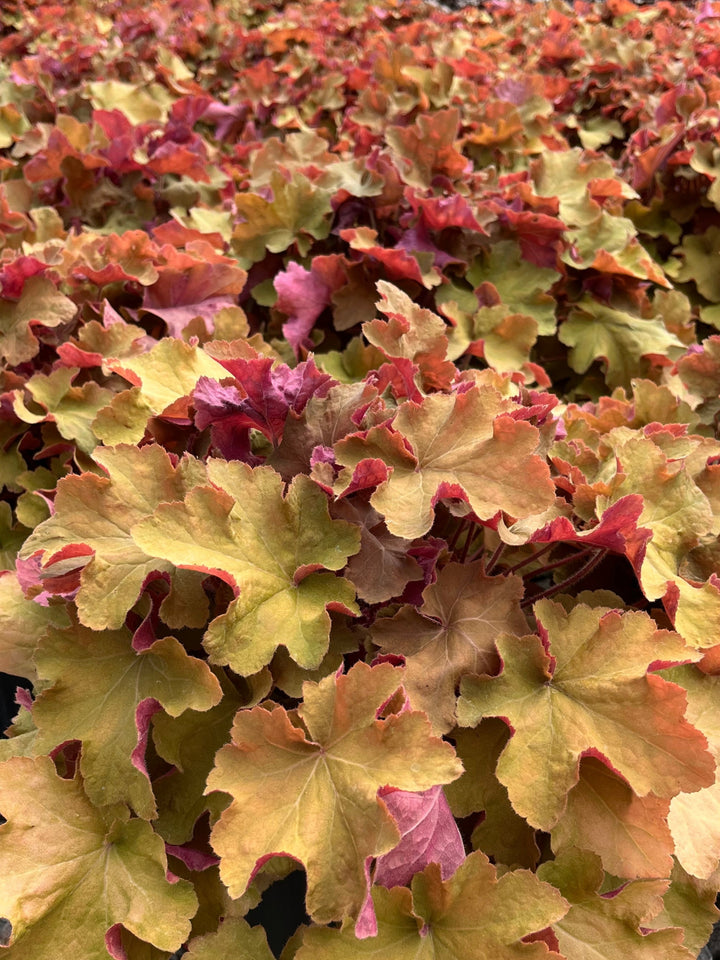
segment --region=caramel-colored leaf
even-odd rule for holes
[[[506,872],[499,878],[485,855],[479,851],[470,855],[447,881],[442,881],[439,865],[432,863],[412,880],[412,893],[406,888],[373,887],[373,897],[378,923],[378,936],[358,941],[349,922],[341,930],[311,929],[305,932],[296,960],[349,960],[356,957],[401,960],[541,960],[559,956],[540,943],[522,943],[521,938],[540,930],[563,917],[569,905],[551,884],[541,882],[529,871]]]
[[[597,758],[590,756],[581,761],[579,780],[570,792],[565,812],[551,834],[554,850],[585,848],[600,856],[606,871],[618,877],[633,879],[667,876],[672,868],[673,839],[667,821],[670,801],[653,796],[637,797],[626,783]]]
[[[94,808],[83,792],[81,780],[60,780],[49,757],[10,759],[0,767],[0,810],[8,822],[0,826],[0,868],[4,880],[0,888],[0,914],[13,925],[9,944],[15,960],[107,960],[106,939],[114,926],[120,924],[141,939],[169,952],[178,949],[190,931],[190,920],[198,906],[190,884],[181,880],[171,884],[166,877],[167,864],[163,842],[142,819],[130,819],[117,807]]]
[[[335,447],[337,461],[347,468],[339,477],[335,492],[341,494],[351,485],[354,471],[367,460],[382,460],[387,466],[387,478],[381,482],[371,499],[372,505],[382,514],[391,533],[409,540],[424,535],[432,527],[435,503],[444,496],[465,498],[480,519],[491,519],[502,509],[517,518],[541,512],[554,500],[554,489],[546,463],[536,452],[541,438],[537,429],[527,422],[515,420],[509,415],[514,406],[491,387],[482,386],[454,395],[435,394],[425,398],[421,404],[407,402],[401,405],[390,429],[386,425],[371,429],[365,437],[358,435],[341,440]]]
[[[672,797],[681,791],[696,791],[714,782],[715,764],[703,735],[685,719],[686,697],[684,690],[647,671],[655,661],[683,662],[694,657],[677,634],[659,630],[648,615],[580,604],[568,611],[559,603],[543,599],[534,606],[540,636],[515,637],[507,635],[496,640],[505,667],[499,677],[464,678],[458,703],[458,719],[462,726],[473,726],[483,716],[501,716],[515,731],[498,763],[497,776],[506,786],[514,808],[534,826],[551,831],[566,808],[568,791],[578,782],[580,757],[594,754],[622,775],[638,796]]]
[[[405,685],[414,708],[426,711],[437,733],[447,733],[455,724],[456,689],[462,677],[469,674],[497,673],[500,665],[494,639],[501,633],[525,633],[527,622],[519,606],[523,593],[522,581],[515,577],[487,577],[482,562],[468,564],[451,563],[442,569],[436,582],[425,589],[421,608],[405,605],[393,618],[379,618],[372,627],[371,638],[384,652],[403,655],[406,661]]]
[[[388,852],[398,843],[400,833],[376,793],[384,785],[417,792],[454,779],[462,772],[451,746],[432,736],[428,720],[420,713],[404,712],[378,720],[377,713],[402,682],[402,671],[385,663],[372,668],[359,662],[345,675],[327,677],[317,684],[306,682],[298,724],[283,708],[240,710],[234,719],[232,743],[218,751],[215,768],[208,777],[208,790],[220,790],[231,795],[232,802],[213,829],[211,843],[221,858],[221,874],[232,896],[242,895],[259,861],[272,854],[293,856],[304,864],[308,877],[307,910],[320,924],[358,914],[366,895],[366,859]]]

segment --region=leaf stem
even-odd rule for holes
[[[597,547],[589,546],[574,554],[569,555],[542,566],[532,572],[532,576],[538,576],[569,563],[573,562],[595,552],[598,548]]]
[[[485,572],[488,576],[498,561],[506,546],[506,544],[501,541],[490,557],[485,567]]]
[[[453,553],[461,534],[465,527],[467,522],[466,518],[462,518],[457,525],[454,531],[448,541],[448,552]]]
[[[508,574],[512,573],[538,558],[549,551],[553,546],[557,545],[558,541],[552,541],[530,556],[520,561],[505,571]]]
[[[479,537],[474,539],[472,543],[477,543],[479,540],[479,546],[471,552],[468,558],[468,562],[474,562],[485,552],[484,539],[484,532],[481,530]]]
[[[466,561],[470,545],[473,539],[470,528],[467,528],[467,533],[465,542],[461,551],[457,559],[459,563],[463,563]]]
[[[520,602],[520,607],[525,607],[537,601],[551,596],[575,584],[587,576],[607,553],[607,548],[597,548],[597,552],[574,574],[557,584],[534,596],[526,598]]]

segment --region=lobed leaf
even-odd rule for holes
[[[60,780],[49,757],[14,758],[2,764],[0,783],[0,810],[8,821],[0,827],[0,863],[5,880],[0,891],[0,913],[12,923],[10,942],[13,957],[22,960],[107,960],[110,931],[119,923],[141,939],[169,952],[178,948],[190,932],[190,920],[198,906],[191,884],[181,880],[171,883],[166,877],[167,862],[163,843],[146,821],[129,818],[122,807],[95,808],[84,794],[81,780]]]
[[[215,768],[208,777],[208,790],[223,790],[233,798],[212,831],[211,843],[221,858],[221,874],[232,896],[239,896],[262,861],[269,855],[287,855],[300,860],[308,874],[307,910],[320,924],[358,914],[365,898],[367,859],[390,851],[399,841],[398,830],[376,792],[384,785],[417,792],[454,779],[462,772],[451,747],[431,735],[429,724],[422,714],[406,712],[378,719],[376,715],[402,682],[402,671],[383,663],[373,668],[359,662],[345,675],[326,677],[317,684],[306,682],[298,724],[283,708],[242,710],[237,713],[232,730],[232,743],[218,751]]]
[[[704,736],[685,719],[686,701],[684,690],[646,671],[654,661],[694,659],[678,635],[659,630],[645,613],[628,613],[580,604],[567,612],[562,605],[545,599],[534,606],[541,636],[514,637],[507,634],[496,641],[505,667],[499,677],[463,678],[457,716],[462,726],[472,726],[483,716],[500,716],[513,728],[513,735],[498,761],[497,776],[507,788],[514,809],[534,826],[551,831],[565,810],[568,792],[578,782],[580,757],[596,756],[622,776],[638,796],[672,797],[681,791],[693,792],[714,782],[714,762]],[[529,768],[537,772],[531,780],[525,775]]]
[[[527,623],[519,605],[524,586],[518,577],[486,577],[482,561],[469,564],[448,563],[439,574],[437,580],[423,591],[423,605],[418,609],[406,604],[393,618],[377,618],[371,630],[373,641],[386,653],[399,654],[405,658],[406,668],[404,684],[414,708],[425,710],[438,733],[447,733],[455,724],[456,690],[462,677],[469,674],[496,673],[500,666],[494,639],[501,633],[524,633]]]
[[[439,866],[433,863],[412,879],[412,892],[400,886],[389,890],[379,887],[373,888],[373,899],[378,920],[378,935],[358,942],[349,923],[339,930],[313,928],[305,932],[296,960],[348,960],[352,957],[391,957],[404,960],[529,960],[560,956],[549,952],[544,943],[521,943],[522,938],[560,919],[569,907],[558,891],[528,871],[507,872],[498,878],[495,869],[480,851],[468,856],[448,880],[442,881]]]
[[[53,629],[47,632],[35,656],[40,678],[50,682],[35,701],[32,713],[39,732],[34,746],[38,753],[47,752],[69,740],[82,740],[81,770],[86,794],[97,806],[125,802],[140,817],[149,820],[156,818],[157,808],[145,766],[145,748],[150,717],[155,710],[162,708],[174,717],[188,710],[210,710],[221,698],[220,685],[203,661],[188,655],[175,637],[165,637],[140,650],[133,649],[131,632],[124,629],[97,633],[77,624],[66,630]]]
[[[166,451],[156,444],[140,448],[127,445],[95,450],[95,461],[107,471],[107,478],[91,473],[67,476],[58,482],[54,515],[39,525],[25,542],[20,556],[25,559],[42,552],[44,563],[41,573],[52,578],[54,564],[71,548],[69,555],[79,557],[73,566],[81,569],[76,600],[80,623],[95,630],[116,629],[123,625],[128,610],[134,605],[148,577],[155,572],[173,575],[172,564],[159,561],[141,549],[130,533],[133,526],[162,502],[182,499],[184,492],[201,478],[202,467],[188,458],[175,466]],[[188,610],[192,622],[203,622],[207,602],[198,582],[185,577],[180,579],[186,592],[192,590],[194,611]]]
[[[586,851],[572,850],[539,867],[538,876],[558,888],[570,905],[570,910],[552,926],[561,950],[576,960],[621,960],[629,956],[649,959],[661,956],[670,960],[690,960],[694,955],[682,944],[683,932],[677,927],[648,932],[646,926],[659,912],[662,906],[661,898],[667,887],[667,880],[636,880],[609,894],[603,895],[598,893],[603,877],[598,858]]]
[[[349,490],[353,476],[367,460],[379,460],[386,465],[386,475],[371,498],[371,504],[384,516],[389,532],[411,540],[427,533],[433,523],[435,503],[444,496],[462,497],[480,519],[491,519],[501,510],[518,517],[540,512],[552,502],[554,490],[546,464],[536,453],[539,442],[538,430],[527,422],[515,420],[509,415],[514,406],[489,387],[483,386],[450,396],[437,394],[426,397],[421,404],[406,402],[399,409],[390,428],[382,426],[371,429],[366,436],[348,437],[335,445],[336,461],[344,466],[334,490],[339,495]]]
[[[312,668],[319,664],[328,647],[330,621],[327,607],[355,614],[354,590],[349,581],[318,569],[339,570],[359,548],[359,529],[343,521],[330,519],[325,494],[305,475],[296,476],[284,496],[282,478],[270,467],[252,468],[243,463],[212,460],[207,464],[208,478],[218,486],[193,488],[182,502],[162,504],[151,517],[134,525],[132,534],[136,545],[169,563],[224,578],[238,593],[226,612],[212,621],[204,642],[213,663],[227,664],[241,676],[250,676],[268,663],[278,645],[283,644],[300,666]]]

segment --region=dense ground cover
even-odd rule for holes
[[[89,2],[2,4],[0,48],[0,485],[0,670],[20,680],[19,712],[0,745],[0,938],[16,960],[159,960],[186,946],[191,960],[271,956],[261,928],[247,924],[264,891],[296,870],[306,875],[306,920],[288,942],[283,958],[693,958],[709,937],[720,880],[720,710],[720,79],[720,4],[503,3],[451,13],[415,0],[325,0],[308,4],[221,0]]]

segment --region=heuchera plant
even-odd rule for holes
[[[298,869],[306,873],[308,919],[286,943],[282,960],[433,957],[442,960],[694,958],[709,936],[720,882],[720,440],[720,3],[496,2],[452,14],[417,0],[320,0],[311,4],[248,0],[83,0],[64,6],[24,0],[2,4],[0,48],[0,562],[0,671],[23,679],[17,716],[0,745],[0,940],[14,960],[158,960],[185,949],[190,960],[269,959],[264,933],[245,919],[270,884]]]

